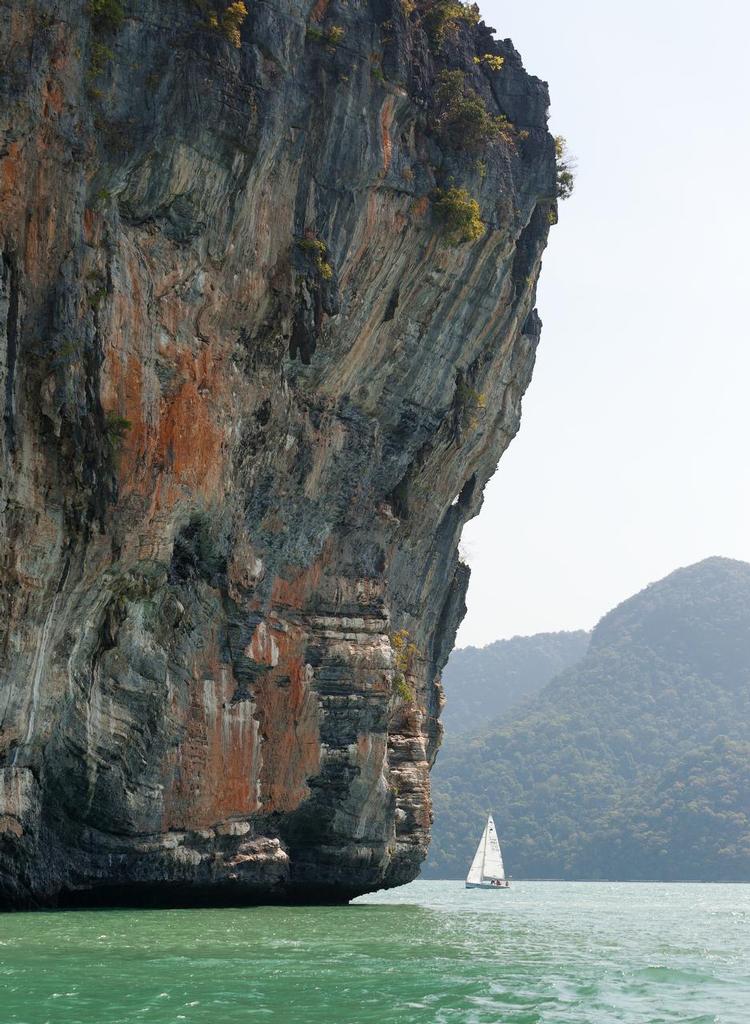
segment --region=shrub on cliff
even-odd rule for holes
[[[487,67],[491,70],[497,72],[501,71],[505,62],[505,58],[500,56],[489,53],[473,57],[473,62],[475,65]]]
[[[480,18],[478,5],[463,3],[458,0],[431,0],[422,7],[422,24],[431,43],[437,47],[442,46],[447,32],[455,28],[461,20],[470,24],[477,24]]]
[[[575,183],[575,162],[568,152],[566,139],[561,135],[557,135],[555,139],[556,171],[556,196],[560,199],[568,199],[572,194]]]
[[[458,420],[461,427],[476,428],[479,422],[479,418],[487,406],[487,398],[485,394],[478,391],[467,382],[462,375],[458,379],[454,398]]]
[[[87,93],[90,99],[100,99],[103,93],[96,85],[96,80],[105,70],[107,66],[114,58],[114,52],[108,47],[98,40],[91,40],[89,63],[85,76]]]
[[[238,49],[241,45],[240,29],[248,15],[248,9],[244,0],[233,0],[233,2],[225,3],[221,0],[193,0],[206,18],[206,27],[219,33],[229,42]]]
[[[297,243],[300,250],[310,258],[315,268],[324,280],[330,280],[333,276],[333,268],[328,259],[328,249],[326,243],[319,239],[310,237],[306,237]]]
[[[124,12],[120,0],[87,0],[87,12],[96,31],[116,31],[121,25],[124,18]]]
[[[345,35],[345,31],[343,27],[336,25],[332,25],[327,30],[322,30],[314,26],[308,27],[306,33],[306,39],[316,42],[322,43],[330,47],[336,47],[340,45]]]
[[[126,418],[122,417],[110,412],[107,414],[105,422],[105,436],[108,443],[114,452],[118,452],[122,446],[132,425],[131,421]]]
[[[220,26],[222,31],[225,36],[235,47],[239,48],[241,44],[240,28],[247,17],[248,13],[246,5],[242,0],[237,0],[239,1],[229,4],[221,16]]]
[[[436,128],[441,137],[451,148],[476,152],[492,142],[502,140],[510,145],[515,141],[515,129],[504,115],[493,115],[488,111],[484,101],[474,89],[467,85],[464,72],[457,70],[445,70],[440,73],[438,87],[436,91],[436,101],[439,113],[436,122]]]
[[[478,203],[466,189],[455,187],[445,190],[437,190],[433,208],[436,216],[442,224],[446,237],[450,244],[456,245],[466,242],[475,241],[483,235],[485,228],[480,216],[480,208]]]
[[[410,681],[414,671],[415,663],[419,653],[417,646],[412,641],[408,629],[401,629],[390,637],[390,642],[393,654],[393,662],[395,670],[392,682],[392,690],[403,702],[408,703],[414,701],[414,693]]]

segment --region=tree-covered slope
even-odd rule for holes
[[[588,646],[590,634],[582,630],[571,632],[542,633],[531,636],[519,636],[496,642],[482,648],[470,647],[454,650],[442,674],[447,703],[442,717],[448,737],[460,732],[477,731],[524,700],[534,696],[559,673],[582,659]]]
[[[459,877],[464,874],[487,809],[493,809],[501,833],[508,869],[516,877],[710,879],[750,879],[750,564],[714,558],[675,572],[622,604],[603,618],[594,631],[586,658],[551,682],[532,703],[516,710],[509,720],[478,735],[447,735],[434,775],[435,829],[426,876]]]

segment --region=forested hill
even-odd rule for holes
[[[587,648],[590,634],[582,630],[571,632],[543,633],[498,641],[482,648],[470,647],[454,650],[442,675],[447,703],[442,717],[447,735],[480,729],[524,700],[535,695],[556,675],[582,659]]]
[[[489,807],[495,812],[509,872],[516,877],[750,880],[750,564],[715,557],[677,571],[633,597],[605,616],[595,629],[585,659],[553,680],[532,702],[512,712],[508,720],[474,736],[447,734],[434,774],[435,829],[425,877],[463,877]]]

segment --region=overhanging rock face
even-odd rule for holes
[[[400,3],[253,3],[236,47],[222,2],[125,0],[120,17],[91,19],[85,3],[8,1],[0,7],[2,77],[0,171],[0,597],[0,906],[23,906],[94,901],[179,902],[341,898],[415,878],[430,838],[429,768],[439,743],[440,675],[463,611],[468,572],[456,555],[461,528],[480,508],[484,485],[516,430],[540,332],[533,300],[541,257],[554,211],[554,144],[546,129],[547,86],[526,74],[513,47],[463,18],[438,31],[426,5],[407,13]],[[478,200],[484,232],[464,242],[443,199],[453,187]],[[463,70],[462,99],[480,98],[480,138],[439,87],[444,69]]]

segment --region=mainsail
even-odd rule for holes
[[[504,867],[499,843],[493,818],[489,814],[488,819],[465,882],[472,884],[480,884],[484,881],[505,879]]]
[[[471,865],[466,881],[468,883],[477,884],[481,884],[486,842],[487,828],[486,825]]]
[[[483,873],[483,877],[493,879],[505,879],[504,868],[500,846],[493,818],[489,814],[486,829],[486,844]]]

